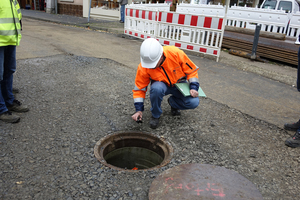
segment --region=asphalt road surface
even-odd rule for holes
[[[237,172],[252,182],[266,199],[299,199],[299,150],[284,146],[285,139],[293,134],[282,129],[283,123],[299,120],[300,96],[295,87],[296,69],[286,66],[259,63],[222,53],[220,62],[190,54],[191,59],[200,67],[199,74],[201,85],[208,98],[201,98],[200,105],[196,109],[182,112],[182,116],[173,118],[166,100],[162,103],[163,113],[158,130],[149,129],[150,107],[149,99],[145,104],[144,123],[138,124],[132,121],[130,117],[134,110],[131,90],[134,86],[135,71],[139,61],[139,48],[142,41],[118,37],[113,34],[38,21],[24,18],[21,44],[17,49],[17,71],[14,82],[15,86],[21,90],[15,97],[30,107],[30,111],[21,115],[21,121],[16,124],[0,123],[0,139],[1,145],[0,166],[0,199],[147,199],[150,186],[154,179],[164,171],[182,164],[197,163],[221,166]],[[174,154],[170,163],[160,169],[131,173],[113,170],[100,164],[94,157],[93,148],[96,142],[102,138],[117,131],[131,131],[149,132],[164,138],[171,143],[174,149]]]

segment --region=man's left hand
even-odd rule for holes
[[[198,97],[198,91],[197,91],[193,89],[191,89],[190,92],[191,96],[194,97]]]

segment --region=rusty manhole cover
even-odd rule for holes
[[[119,170],[126,170],[131,171],[146,170],[158,168],[164,166],[169,163],[173,154],[173,149],[169,143],[163,139],[149,133],[137,132],[131,131],[129,132],[119,132],[109,135],[102,139],[97,142],[94,148],[94,152],[95,156],[100,162],[106,166]]]
[[[149,193],[149,200],[173,200],[177,199],[184,200],[214,199],[231,200],[235,199],[250,200],[263,200],[262,196],[255,186],[251,182],[241,175],[236,172],[227,169],[223,167],[216,166],[205,164],[183,164],[185,165],[180,165],[165,171],[161,174],[152,182]]]

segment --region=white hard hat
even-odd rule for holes
[[[140,48],[140,53],[141,63],[143,68],[155,68],[163,53],[163,49],[162,45],[155,39],[153,38],[152,38],[145,39]]]

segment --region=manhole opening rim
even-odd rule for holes
[[[174,152],[173,148],[170,143],[163,138],[160,137],[154,134],[148,132],[132,131],[119,131],[110,134],[100,139],[96,144],[94,148],[94,154],[98,161],[104,165],[110,168],[120,171],[132,172],[145,171],[155,170],[160,168],[166,165],[170,162]],[[144,169],[134,170],[121,168],[110,164],[105,161],[104,157],[103,152],[107,146],[115,142],[115,141],[119,141],[123,139],[127,139],[131,139],[130,138],[142,140],[147,140],[147,142],[154,142],[157,147],[161,148],[161,149],[164,153],[164,157],[162,162],[158,165],[150,168]],[[114,138],[118,138],[116,139],[114,141]]]

